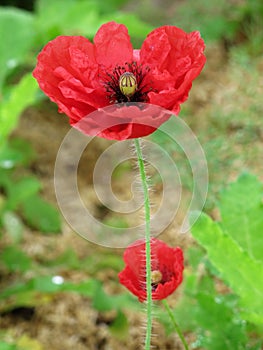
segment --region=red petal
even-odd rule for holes
[[[169,295],[172,294],[182,281],[183,275],[183,251],[179,248],[172,248],[168,246],[163,242],[157,239],[153,238],[151,240],[151,261],[152,269],[159,269],[163,274],[163,278],[167,277],[167,281],[164,281],[158,285],[156,289],[152,293],[153,300],[160,300],[165,298]],[[146,260],[145,255],[145,245],[144,241],[140,240],[127,248],[124,253],[124,259],[126,266],[124,270],[119,275],[119,281],[143,302],[146,298],[146,283],[145,270],[146,272],[145,263]]]
[[[182,30],[173,26],[163,26],[151,32],[147,37],[142,46],[140,53],[141,62],[150,66],[151,70],[151,78],[153,91],[148,94],[149,102],[163,107],[178,113],[180,109],[180,104],[186,100],[193,81],[200,73],[205,63],[204,50],[205,46],[199,32],[186,33]]]
[[[32,74],[37,80],[41,89],[49,96],[52,101],[58,104],[60,112],[66,113],[71,119],[71,123],[74,123],[86,115],[99,107],[103,107],[107,103],[104,91],[98,81],[98,68],[94,56],[94,48],[92,43],[86,38],[79,36],[60,36],[51,41],[46,45],[38,56],[38,63]]]
[[[115,67],[117,64],[120,65],[124,64],[126,62],[131,62],[133,55],[133,50],[127,28],[124,25],[113,22],[109,22],[101,26],[94,38],[94,42],[96,50],[96,59],[98,63],[107,67]]]

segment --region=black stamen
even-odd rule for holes
[[[102,83],[105,87],[106,92],[108,96],[110,104],[114,103],[137,102],[148,102],[148,92],[153,91],[152,87],[146,86],[149,84],[143,84],[146,75],[150,70],[149,66],[144,67],[140,64],[139,66],[135,60],[131,62],[126,62],[124,66],[117,65],[111,73],[105,71],[105,76]],[[121,75],[126,72],[131,72],[135,76],[137,83],[137,88],[135,93],[131,96],[126,96],[121,92],[119,84],[119,80]]]

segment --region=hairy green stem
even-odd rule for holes
[[[136,138],[138,139],[134,139],[137,156],[143,191],[144,199],[145,221],[145,241],[146,263],[146,282],[147,304],[147,322],[145,342],[145,350],[149,350],[151,345],[152,318],[152,300],[151,277],[151,251],[150,240],[151,236],[150,229],[150,209],[149,190],[148,186],[147,179],[143,157],[140,143],[140,139]]]
[[[173,325],[176,331],[184,346],[185,350],[189,350],[187,343],[180,328],[175,319],[174,315],[171,310],[168,304],[166,299],[163,299],[162,301],[171,319]]]

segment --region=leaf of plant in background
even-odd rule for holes
[[[229,188],[229,192],[226,191],[220,206],[223,210],[222,221],[220,225],[212,220],[209,216],[202,214],[200,218],[193,228],[192,233],[197,240],[207,251],[208,256],[212,263],[218,270],[221,276],[240,298],[240,304],[243,317],[248,320],[256,324],[263,324],[263,264],[254,258],[250,250],[245,250],[249,246],[244,243],[244,239],[238,236],[238,240],[233,239],[232,237],[236,238],[237,233],[240,229],[241,235],[245,233],[248,243],[253,236],[257,241],[261,240],[260,233],[263,231],[258,231],[258,237],[253,230],[261,227],[258,222],[262,220],[262,215],[256,218],[250,210],[255,209],[258,214],[263,210],[258,208],[261,192],[260,184],[253,176],[243,175],[233,184]],[[250,198],[250,190],[256,198],[251,199],[252,203],[247,205],[249,210],[242,210],[244,204],[240,204],[240,199],[244,200],[245,192],[247,192],[246,199]],[[246,219],[245,230],[242,229],[239,221]],[[235,207],[241,207],[241,213]],[[229,214],[225,213],[228,210],[232,212]],[[229,199],[230,192],[233,196]],[[223,218],[226,217],[226,225]],[[243,248],[238,242],[242,242]],[[242,188],[245,184],[246,189]],[[254,248],[253,252],[258,250]],[[256,190],[260,193],[256,194]]]
[[[0,44],[0,92],[1,92],[5,78],[13,68],[24,61],[27,55],[29,50],[32,46],[33,39],[35,35],[34,26],[34,22],[33,15],[25,11],[13,8],[6,8],[0,7],[0,35],[1,39]]]
[[[46,0],[41,0],[37,1],[36,14],[37,42],[41,45],[59,35],[83,35],[92,38],[100,26],[104,23],[110,21],[115,21],[126,24],[129,28],[134,37],[143,39],[153,28],[153,27],[139,19],[136,15],[130,13],[128,14],[119,11],[116,6],[119,5],[120,1],[108,2],[92,1],[94,0],[79,1],[67,0],[62,2],[59,0],[50,1]]]
[[[7,342],[0,340],[0,346],[1,350],[17,350],[17,346],[15,344],[11,344]]]
[[[30,196],[26,201],[22,203],[22,214],[28,225],[43,232],[48,233],[59,233],[61,230],[61,223],[60,216],[57,210],[52,205],[45,201],[38,195]]]
[[[31,260],[24,252],[15,246],[6,246],[8,247],[4,248],[0,255],[1,261],[6,267],[9,272],[14,272],[18,271],[21,272],[25,272],[29,270],[31,266],[32,261]]]
[[[120,339],[124,339],[127,338],[128,334],[129,326],[127,319],[127,318],[124,313],[120,310],[118,310],[117,315],[114,320],[109,327],[112,334],[113,334]]]
[[[229,3],[227,0],[220,0],[215,3],[208,0],[199,1],[189,0],[189,1],[180,3],[177,9],[175,19],[178,24],[183,26],[187,30],[191,31],[196,28],[200,31],[206,42],[220,40],[222,37],[232,39],[238,29],[237,14],[234,10],[234,5]],[[231,13],[231,16],[228,14]]]
[[[15,166],[24,165],[29,165],[32,160],[33,158],[34,160],[35,153],[30,144],[25,140],[18,138],[13,138],[8,140],[8,142],[4,144],[4,146],[0,148],[0,170],[1,172],[1,168],[5,170],[11,169],[15,167]]]
[[[242,174],[236,182],[232,183],[227,189],[222,192],[219,206],[222,219],[223,227],[232,238],[249,254],[251,258],[263,262],[263,241],[262,237],[263,229],[263,205],[262,201],[263,195],[263,186],[256,177],[250,174]]]
[[[10,210],[16,210],[20,204],[20,203],[24,203],[31,197],[39,192],[41,188],[41,184],[37,178],[33,176],[27,176],[29,177],[24,177],[13,182],[12,185],[9,190],[7,203],[6,205],[9,211]]]
[[[17,85],[13,88],[11,93],[9,97],[5,99],[1,104],[0,111],[0,148],[3,146],[4,142],[9,135],[17,125],[20,115],[25,108],[31,104],[36,101],[36,93],[38,90],[38,86],[30,72],[24,76]]]
[[[260,349],[260,343],[249,336],[249,331],[247,323],[243,319],[239,312],[238,304],[239,298],[235,294],[230,294],[229,289],[211,275],[210,270],[209,262],[201,247],[191,247],[187,253],[189,264],[185,272],[184,290],[180,299],[173,312],[176,318],[186,332],[195,332],[195,340],[191,343],[191,349],[200,348],[208,350],[220,350],[224,349],[235,350],[251,350]],[[172,332],[173,330],[165,313],[158,313],[159,319],[163,323],[168,334]],[[252,331],[255,332],[255,326]],[[220,287],[221,293],[218,290]]]

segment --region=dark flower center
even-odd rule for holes
[[[131,63],[127,63],[123,66],[118,65],[113,69],[112,73],[107,72],[105,77],[107,77],[103,83],[106,89],[110,103],[140,102],[147,102],[148,98],[147,96],[148,92],[152,90],[144,81],[146,74],[150,71],[149,67],[143,67],[142,65],[138,65],[136,61]]]

